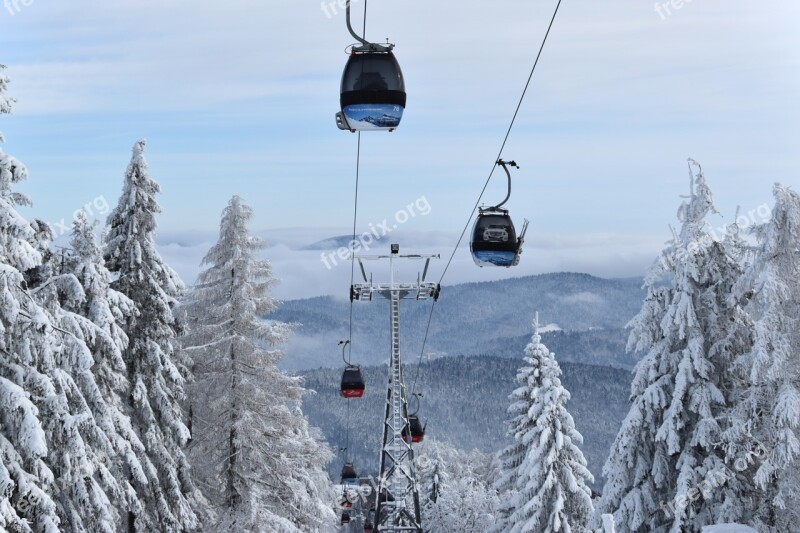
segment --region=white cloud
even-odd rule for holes
[[[566,303],[592,305],[600,305],[605,303],[605,300],[599,295],[589,292],[580,292],[576,293],[560,296],[552,295],[550,296],[559,298]]]
[[[445,285],[475,281],[483,281],[560,271],[577,271],[605,277],[642,276],[657,254],[659,241],[632,240],[625,236],[605,236],[609,243],[629,241],[628,246],[596,246],[592,239],[584,240],[579,236],[566,236],[561,240],[573,243],[568,247],[561,246],[557,238],[551,243],[535,246],[525,246],[520,266],[513,268],[478,268],[471,259],[467,241],[458,249],[444,280]],[[274,292],[279,299],[296,299],[330,294],[346,299],[350,283],[350,262],[340,260],[330,269],[322,259],[322,255],[334,251],[304,250],[300,248],[331,236],[325,229],[277,229],[258,233],[272,244],[261,254],[272,262],[274,274],[281,280]],[[187,284],[193,283],[200,269],[200,261],[215,240],[206,240],[205,235],[195,232],[184,234],[159,235],[159,250],[165,260],[177,270]],[[433,233],[415,232],[411,241],[416,244],[401,245],[401,253],[441,254],[441,259],[432,261],[427,279],[439,281],[458,236]],[[399,276],[404,279],[415,279],[422,267],[421,262],[409,262],[398,267]],[[387,264],[369,262],[364,265],[377,281],[388,279]],[[367,252],[373,254],[388,254],[392,239],[384,239]],[[596,303],[596,295],[580,293],[572,296],[577,303]],[[356,267],[356,282],[360,281],[360,270]]]

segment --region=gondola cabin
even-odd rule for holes
[[[423,441],[424,437],[425,431],[417,415],[409,415],[408,420],[409,425],[404,428],[402,437],[405,442],[408,442],[408,435],[410,434],[412,443],[418,443]]]
[[[474,262],[479,266],[495,266],[508,267],[515,266],[519,263],[522,241],[527,225],[527,220],[523,229],[522,235],[518,238],[511,218],[506,210],[481,210],[474,224],[470,246]]]
[[[363,396],[365,388],[365,383],[359,366],[347,365],[342,375],[340,388],[342,396],[346,398],[359,398]]]
[[[343,465],[341,475],[341,482],[344,486],[344,484],[356,484],[358,480],[358,475],[353,463],[349,462]]]
[[[360,50],[352,49],[341,79],[340,104],[341,112],[336,115],[337,125],[341,130],[358,131],[392,131],[399,126],[406,104],[406,95],[403,74],[397,61],[391,50]]]

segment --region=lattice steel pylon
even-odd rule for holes
[[[388,299],[390,304],[391,347],[386,405],[383,428],[383,437],[380,461],[380,475],[376,492],[375,513],[376,532],[385,533],[405,532],[423,533],[420,512],[419,493],[408,419],[408,409],[400,353],[400,299],[425,300],[429,298],[438,299],[440,288],[438,284],[425,281],[430,259],[440,257],[436,255],[399,255],[399,245],[391,244],[391,255],[356,256],[365,282],[352,285],[350,293],[351,300],[372,300],[375,295]],[[395,281],[394,262],[398,259],[425,259],[424,272],[417,276],[417,281],[412,283],[402,283]],[[363,260],[389,259],[390,266],[390,281],[386,283],[376,283],[366,277]],[[402,438],[405,429],[407,439]]]

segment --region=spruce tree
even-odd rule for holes
[[[119,490],[119,484],[102,460],[112,453],[111,435],[98,425],[88,402],[100,399],[91,369],[93,360],[86,344],[80,318],[62,306],[82,300],[85,294],[74,276],[55,271],[49,246],[50,228],[40,220],[28,222],[16,212],[16,206],[30,204],[26,197],[12,191],[13,184],[27,178],[25,166],[0,150],[0,263],[2,267],[2,326],[0,330],[0,386],[3,405],[0,442],[2,465],[0,480],[4,500],[0,505],[0,524],[14,531],[117,531],[118,515],[110,500]],[[10,111],[10,100],[3,95],[8,79],[0,77],[0,113]]]
[[[322,467],[333,455],[320,441],[320,433],[310,426],[299,408],[299,401],[305,392],[300,379],[286,375],[276,367],[282,355],[278,347],[288,339],[289,325],[262,318],[276,308],[277,302],[268,294],[275,281],[269,261],[256,258],[265,245],[260,239],[249,234],[247,226],[252,217],[252,209],[235,195],[223,212],[219,239],[202,261],[207,267],[200,275],[187,303],[187,313],[194,327],[183,343],[193,359],[196,381],[192,387],[193,438],[191,456],[199,482],[220,517],[215,528],[220,531],[303,532],[326,531],[335,518],[328,504],[332,499],[330,483]]]
[[[112,442],[117,435],[113,427],[100,427],[96,415],[107,408],[92,374],[93,359],[85,340],[94,333],[94,328],[88,320],[67,309],[83,301],[85,294],[74,275],[60,272],[56,267],[55,256],[47,248],[51,234],[49,227],[34,221],[39,248],[45,260],[26,276],[31,298],[40,304],[52,327],[50,338],[54,364],[47,370],[52,382],[52,389],[40,408],[49,451],[46,461],[54,477],[52,497],[57,507],[62,529],[77,532],[96,532],[113,533],[118,530],[119,516],[114,500],[123,491],[114,474],[109,468],[108,458],[115,455]]]
[[[49,450],[44,424],[48,412],[42,412],[42,408],[57,410],[65,408],[63,402],[56,395],[52,374],[56,364],[56,340],[50,317],[31,295],[28,288],[28,274],[41,265],[43,259],[37,238],[37,224],[30,223],[18,213],[17,206],[30,205],[30,200],[24,195],[13,191],[13,186],[27,178],[27,169],[23,164],[0,149],[0,528],[23,532],[36,531],[57,532],[60,521],[52,496],[55,479],[47,462]],[[0,116],[10,113],[12,101],[5,93],[9,80],[3,73],[5,67],[0,64]]]
[[[508,506],[497,525],[497,531],[505,533],[526,533],[585,532],[594,510],[588,485],[593,479],[580,448],[583,440],[565,406],[571,395],[560,383],[561,370],[553,355],[540,340],[538,318],[534,323],[534,335],[525,350],[524,366],[519,369],[517,376],[518,388],[511,393],[509,433],[515,441],[501,453],[503,472],[497,484],[502,499],[508,499]]]
[[[415,456],[418,466],[419,483],[422,487],[421,502],[422,521],[426,531],[435,531],[441,533],[484,533],[490,530],[494,522],[499,503],[497,492],[491,485],[496,478],[496,457],[476,451],[466,452],[457,449],[448,443],[439,442],[427,437]]]
[[[134,428],[145,447],[148,458],[155,467],[158,481],[145,488],[136,486],[144,510],[129,517],[128,527],[137,531],[188,531],[199,526],[195,508],[199,508],[183,449],[191,436],[183,420],[180,402],[185,397],[184,386],[188,371],[175,349],[176,340],[182,328],[175,315],[177,299],[185,290],[180,278],[161,258],[155,246],[156,216],[161,210],[155,198],[161,187],[150,178],[144,154],[146,141],[142,140],[134,145],[132,158],[125,175],[123,191],[118,204],[108,217],[109,227],[104,255],[108,269],[118,276],[111,286],[134,302],[137,312],[127,317],[124,328],[130,342],[123,354],[131,387],[128,409]]]
[[[627,348],[646,353],[636,367],[631,390],[631,408],[620,429],[604,469],[607,480],[599,507],[600,512],[613,514],[619,532],[696,531],[706,524],[714,523],[736,512],[729,505],[738,496],[737,483],[720,447],[722,433],[726,428],[725,411],[736,396],[734,360],[748,345],[747,321],[738,303],[730,299],[731,290],[740,274],[739,264],[727,254],[724,243],[716,242],[706,230],[706,216],[714,210],[711,191],[699,166],[690,160],[698,169],[688,201],[683,203],[679,211],[682,228],[650,271],[645,282],[647,293],[642,309],[630,324],[632,329]]]
[[[64,263],[67,271],[76,278],[83,289],[85,297],[69,306],[73,328],[81,334],[93,358],[92,370],[94,386],[87,380],[83,386],[87,389],[85,396],[97,424],[110,438],[111,450],[97,460],[105,465],[119,484],[119,489],[109,495],[114,506],[122,513],[121,520],[127,520],[127,513],[141,514],[143,510],[134,485],[143,493],[151,483],[158,483],[157,471],[145,452],[145,447],[137,435],[127,414],[130,385],[126,377],[126,366],[122,355],[130,342],[122,327],[128,317],[136,313],[134,303],[127,297],[111,288],[111,276],[103,261],[102,252],[94,233],[95,224],[89,223],[84,212],[80,211],[74,220],[71,241],[72,253]]]
[[[742,372],[745,387],[740,401],[729,410],[731,427],[725,436],[728,447],[729,461],[737,461],[746,477],[745,495],[739,503],[749,515],[749,522],[760,531],[790,531],[797,527],[797,510],[800,506],[800,370],[800,288],[797,275],[800,268],[800,194],[777,183],[774,188],[775,203],[769,222],[755,228],[757,242],[752,260],[735,288],[734,297],[747,303],[746,310],[754,322],[752,348],[739,356],[737,363]]]

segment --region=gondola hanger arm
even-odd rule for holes
[[[519,167],[515,161],[505,161],[501,159],[497,159],[496,165],[501,166],[506,173],[508,182],[507,195],[503,201],[492,208],[492,210],[500,210],[503,205],[509,200],[511,192],[511,176],[508,167],[509,166],[519,169]]]
[[[348,31],[362,46],[353,48],[359,51],[388,52],[394,48],[394,45],[387,42],[385,45],[381,44],[371,43],[366,40],[364,36],[359,36],[352,27],[351,20],[351,10],[350,6],[351,2],[350,0],[346,0],[346,23]]]
[[[416,392],[412,394],[415,400],[415,408],[413,412],[412,411],[411,416],[417,415],[419,411],[420,405],[420,399],[423,395],[420,393],[416,393]]]
[[[346,359],[345,355],[345,351],[346,347],[350,344],[350,340],[346,340],[344,341],[339,341],[338,345],[342,346],[342,358],[344,362],[347,366],[350,366],[350,362]]]

